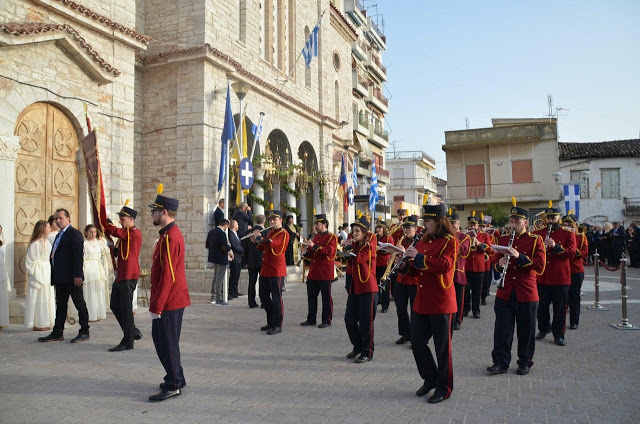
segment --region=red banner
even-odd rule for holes
[[[95,131],[91,131],[81,142],[82,147],[85,160],[85,164],[88,186],[91,200],[91,204],[93,223],[103,232],[107,217],[103,183],[100,160],[99,159],[97,139]]]

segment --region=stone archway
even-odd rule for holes
[[[300,224],[303,228],[303,233],[305,236],[309,234],[314,213],[323,213],[317,207],[318,203],[315,199],[319,199],[319,189],[317,181],[313,181],[313,176],[318,172],[318,162],[315,150],[311,143],[307,141],[303,141],[300,145],[298,151],[298,157],[302,164],[302,177],[297,180],[302,185],[298,187],[298,192],[300,193],[299,206],[301,218],[300,219]]]
[[[277,173],[290,167],[292,163],[292,157],[290,144],[288,138],[282,130],[274,129],[269,134],[263,155],[265,167],[265,181],[268,181],[268,186],[265,192],[265,200],[273,204],[275,209],[282,209],[282,199],[289,199],[289,204],[292,204],[291,197],[282,187],[283,184],[289,184],[289,181],[282,179]]]
[[[76,161],[78,138],[73,123],[60,109],[48,103],[37,102],[32,104],[23,110],[16,122],[14,133],[19,139],[20,147],[15,165],[15,189],[14,202],[15,206],[14,239],[14,282],[18,295],[24,294],[27,278],[24,259],[34,224],[39,220],[46,220],[57,208],[64,208],[70,211],[72,224],[77,227],[78,223],[78,169]]]

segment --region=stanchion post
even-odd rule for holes
[[[588,306],[587,309],[599,311],[608,311],[608,309],[600,304],[599,280],[599,255],[596,249],[594,256],[594,284],[595,294],[594,303],[592,306]]]
[[[623,256],[621,260],[621,281],[620,279],[621,286],[622,318],[620,323],[614,324],[610,324],[613,328],[624,330],[640,330],[640,327],[630,324],[628,319],[627,310],[627,298],[628,300],[626,281],[626,267],[627,259]]]

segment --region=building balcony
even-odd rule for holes
[[[519,201],[535,201],[544,200],[542,190],[541,182],[530,182],[528,183],[515,183],[493,184],[478,185],[450,186],[447,187],[447,201],[463,204],[484,203],[500,203],[511,202],[511,196],[517,197]]]
[[[383,95],[380,89],[369,85],[367,94],[368,96],[366,100],[374,106],[380,111],[386,115],[389,111],[389,102],[387,98]]]
[[[345,8],[345,12],[351,17],[354,22],[356,26],[362,26],[367,25],[366,10],[363,6],[362,0],[345,0],[344,4]]]
[[[385,153],[387,160],[410,160],[421,161],[433,168],[437,167],[436,166],[436,160],[426,153],[422,151],[389,151]]]
[[[353,129],[368,138],[370,132],[369,129],[369,123],[366,118],[365,114],[360,114],[354,110],[353,115]]]
[[[366,61],[368,58],[368,54],[369,48],[364,42],[359,39],[352,43],[352,52],[356,57],[362,61]]]
[[[378,146],[382,149],[387,149],[389,146],[389,137],[388,132],[378,125],[370,125],[369,140]]]
[[[365,64],[371,71],[375,75],[383,81],[387,81],[387,72],[386,68],[382,63],[380,58],[372,51],[370,51],[367,60]]]
[[[360,94],[365,97],[369,96],[369,86],[368,81],[362,70],[356,66],[355,68],[352,68],[352,87]]]
[[[371,18],[366,19],[368,22],[367,29],[370,34],[372,39],[379,45],[382,50],[386,50],[386,37],[383,32]]]
[[[391,183],[394,189],[414,189],[422,191],[427,191],[435,193],[437,191],[435,186],[430,178],[392,178]]]
[[[376,166],[376,173],[378,180],[379,181],[383,183],[388,184],[390,183],[390,174],[389,170],[385,169],[386,168]]]

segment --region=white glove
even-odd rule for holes
[[[149,312],[152,319],[153,320],[161,318],[161,314],[156,314],[150,311]]]

